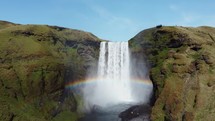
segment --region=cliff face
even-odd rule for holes
[[[69,90],[65,90],[65,82],[70,81],[78,80],[84,78],[88,68],[92,66],[96,66],[96,62],[99,52],[99,44],[101,40],[90,33],[77,30],[73,30],[61,27],[42,25],[20,25],[2,21],[0,21],[0,110],[0,120],[9,121],[16,121],[61,120],[76,120],[77,116],[75,113],[77,107],[76,102],[72,94]]]
[[[77,120],[78,116],[76,113],[77,103],[73,96],[73,93],[65,89],[65,84],[69,81],[81,80],[85,77],[89,67],[96,67],[96,60],[98,60],[99,48],[100,39],[91,34],[91,33],[54,26],[40,25],[20,25],[4,21],[0,21],[0,111],[0,120],[7,121],[44,121],[51,120],[58,121]],[[134,57],[140,59],[146,59],[150,71],[149,75],[154,85],[155,99],[152,111],[151,118],[154,121],[170,120],[174,121],[187,120],[185,121],[204,120],[214,120],[215,114],[215,79],[214,75],[215,71],[215,28],[207,27],[190,28],[188,27],[159,27],[145,30],[141,32],[129,41],[130,47]]]
[[[207,27],[199,27],[195,28],[185,27],[156,27],[158,28],[153,28],[142,31],[129,41],[132,52],[137,55],[145,57],[148,63],[150,71],[150,79],[153,81],[155,94],[155,100],[154,105],[152,110],[151,119],[154,121],[161,121],[165,120],[178,121],[187,121],[214,120],[215,114],[215,75],[215,28]]]

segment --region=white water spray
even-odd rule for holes
[[[86,85],[85,89],[84,90],[85,105],[92,106],[97,105],[103,107],[110,106],[108,105],[113,105],[131,103],[144,102],[144,98],[148,98],[150,94],[149,94],[152,88],[152,86],[150,86],[149,92],[147,92],[148,88],[145,88],[140,84],[135,83],[134,81],[132,82],[130,70],[131,70],[131,64],[130,59],[128,42],[101,42],[100,47],[100,53],[99,57],[97,77],[95,83],[92,84],[94,85]]]
[[[102,96],[103,104],[108,104],[109,102],[113,103],[128,102],[132,101],[132,96],[130,84],[130,78],[129,53],[128,42],[101,42],[101,44],[98,68],[98,76],[99,80],[97,83],[95,95],[97,95],[97,92],[101,94],[100,90],[101,91],[103,92]]]

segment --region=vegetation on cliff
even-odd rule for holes
[[[85,78],[87,70],[91,67],[96,67],[96,62],[98,58],[98,53],[100,39],[90,33],[61,27],[44,25],[24,25],[16,24],[4,21],[0,21],[0,110],[0,120],[7,121],[50,121],[48,120],[59,121],[76,120],[80,117],[77,113],[77,103],[71,91],[65,89],[65,83]],[[146,59],[148,67],[150,71],[149,75],[154,85],[154,99],[151,117],[152,121],[162,121],[167,120],[176,121],[190,121],[213,120],[215,116],[215,76],[215,28],[205,26],[196,28],[175,26],[160,26],[160,27],[148,29],[141,32],[129,41],[132,54],[138,59]]]
[[[214,101],[215,95],[215,76],[214,78],[215,70],[215,28],[209,27],[204,26],[195,28],[190,27],[170,26],[163,26],[165,27],[154,28],[148,29],[141,32],[129,41],[131,47],[132,53],[140,56],[144,56],[150,66],[150,77],[153,82],[154,86],[155,95],[155,100],[152,111],[151,118],[154,121],[162,121],[167,120],[176,121],[191,121],[214,120],[215,114],[215,105]]]
[[[73,81],[85,78],[86,71],[91,66],[96,66],[96,62],[98,55],[99,44],[101,40],[90,33],[77,30],[74,30],[56,26],[38,25],[20,25],[4,21],[0,21],[0,110],[0,120],[5,121],[42,121],[51,120],[58,121],[75,120],[78,118],[76,114],[77,103],[72,94],[69,90],[65,90],[65,83],[68,81]]]

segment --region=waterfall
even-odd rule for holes
[[[87,100],[91,100],[90,102],[97,104],[95,105],[106,106],[112,104],[122,103],[123,102],[128,103],[132,101],[132,96],[130,84],[130,68],[129,51],[128,42],[101,42],[100,47],[100,52],[99,57],[98,68],[96,86],[92,88],[93,92],[91,95],[93,100],[89,99]]]
[[[101,42],[100,52],[98,68],[98,76],[99,78],[103,78],[109,80],[111,79],[116,81],[112,82],[114,83],[118,86],[117,84],[122,84],[127,85],[130,78],[129,53],[128,42]]]
[[[151,83],[147,84],[147,78],[144,82],[144,77],[142,80],[138,80],[135,78],[139,76],[134,77],[135,73],[139,72],[141,76],[146,74],[140,72],[145,72],[145,66],[142,66],[144,62],[142,59],[141,64],[136,63],[134,64],[131,64],[135,62],[131,62],[128,42],[101,42],[100,45],[100,49],[98,65],[96,76],[93,80],[94,83],[90,83],[91,85],[87,84],[84,90],[85,105],[92,107],[93,106],[97,105],[101,107],[105,107],[113,105],[122,104],[128,104],[142,102],[142,103],[147,102],[151,94],[152,89],[152,85]],[[139,66],[134,66],[134,65],[138,65]],[[130,72],[132,69],[132,73]]]

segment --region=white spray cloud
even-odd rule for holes
[[[88,111],[96,106],[103,107],[120,104],[131,104],[148,103],[150,99],[152,93],[153,85],[149,82],[148,78],[148,74],[146,66],[143,60],[134,60],[130,58],[129,53],[128,42],[102,42],[100,49],[100,54],[98,66],[98,73],[97,73],[93,83],[87,84],[84,87],[84,94],[85,110]],[[147,79],[147,84],[146,82]]]

